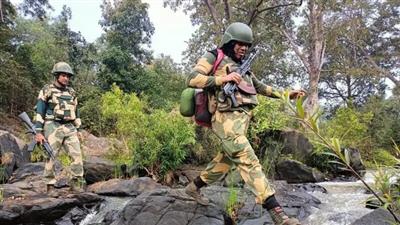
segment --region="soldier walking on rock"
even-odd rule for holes
[[[253,41],[253,34],[251,28],[245,24],[241,23],[233,23],[226,30],[219,47],[225,56],[213,74],[210,74],[213,69],[213,65],[217,58],[217,50],[208,52],[200,58],[187,80],[188,87],[197,88],[205,88],[211,93],[210,98],[209,111],[213,113],[212,120],[212,130],[221,140],[223,149],[208,165],[206,169],[185,188],[186,193],[196,199],[199,204],[207,205],[209,200],[200,195],[200,188],[216,181],[222,177],[229,171],[232,166],[236,166],[240,173],[243,179],[249,186],[256,197],[256,202],[264,207],[269,213],[275,224],[284,225],[299,225],[300,223],[297,219],[288,217],[274,196],[274,191],[267,180],[257,157],[246,136],[246,132],[251,118],[251,111],[258,103],[257,98],[255,93],[251,94],[238,90],[235,94],[238,106],[234,107],[230,98],[221,98],[222,92],[222,87],[229,82],[234,82],[238,84],[245,81],[247,86],[253,86],[257,93],[271,97],[276,97],[272,87],[264,84],[260,81],[251,73],[244,74],[243,76],[233,71],[241,65],[242,61]],[[290,97],[295,98],[299,96],[304,95],[303,91],[294,90],[290,92]]]
[[[83,164],[82,155],[79,138],[80,133],[78,132],[81,125],[81,120],[78,111],[78,103],[76,93],[73,88],[69,86],[70,80],[74,75],[70,65],[64,62],[59,62],[54,65],[52,72],[55,79],[53,83],[45,86],[40,90],[36,106],[36,113],[35,128],[37,132],[35,138],[38,143],[42,143],[47,140],[54,151],[54,155],[57,157],[63,147],[72,160],[70,166],[62,173],[67,175],[71,189],[75,191],[82,191],[85,181],[83,178]],[[53,160],[49,159],[45,165],[44,176],[46,180],[48,191],[57,187],[56,182],[61,178],[55,176]]]

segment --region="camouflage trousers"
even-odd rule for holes
[[[65,149],[64,150],[72,160],[72,163],[68,167],[64,168],[64,171],[62,172],[62,176],[68,176],[69,179],[78,178],[83,178],[83,163],[82,154],[80,146],[80,142],[78,137],[76,128],[74,127],[72,123],[61,124],[57,122],[53,121],[46,121],[44,125],[44,133],[46,138],[54,151],[54,154],[57,158],[61,150]],[[50,180],[54,180],[55,176],[54,171],[54,164],[53,160],[49,159],[45,164],[44,177]]]
[[[221,178],[234,166],[238,169],[241,176],[245,182],[250,188],[256,197],[256,202],[260,204],[264,202],[265,199],[274,194],[274,191],[267,180],[257,157],[246,136],[247,131],[251,116],[248,113],[239,111],[227,112],[221,112],[217,111],[213,116],[212,121],[212,128],[214,132],[222,141],[222,151],[218,153],[216,157],[210,162],[205,170],[201,172],[200,178],[206,183],[210,184]]]

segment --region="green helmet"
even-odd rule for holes
[[[53,66],[52,73],[55,75],[59,73],[65,73],[70,75],[73,76],[74,74],[71,67],[70,66],[70,65],[64,62],[59,62],[57,63]]]
[[[235,22],[235,23],[230,24],[227,28],[223,36],[222,41],[220,46],[222,47],[225,44],[233,40],[242,42],[252,44],[253,40],[253,34],[251,28],[247,25],[243,23],[239,22]]]

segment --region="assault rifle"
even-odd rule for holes
[[[236,98],[234,94],[236,91],[240,90],[248,94],[256,94],[256,91],[252,85],[242,80],[238,85],[234,82],[230,82],[226,84],[223,88],[223,92],[225,97],[229,97],[231,99],[233,107],[238,107],[239,105],[236,100]],[[256,47],[253,51],[252,50],[246,60],[244,60],[244,61],[239,68],[237,68],[235,72],[237,72],[242,78],[250,69],[250,67],[253,60],[254,60],[258,53],[258,49]]]
[[[45,139],[42,145],[46,153],[53,161],[56,174],[60,174],[61,170],[62,170],[62,166],[59,160],[57,160],[54,154],[54,151],[47,141]],[[27,128],[28,129],[27,133],[30,133],[34,136],[33,139],[37,133],[34,126],[26,112],[22,112],[22,113],[17,116],[22,120],[24,124]],[[28,149],[26,149],[30,152],[32,152],[37,143],[35,139],[28,145]]]

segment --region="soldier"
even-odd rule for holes
[[[224,58],[218,66],[214,74],[209,74],[212,70],[217,54],[215,50],[207,53],[199,59],[193,70],[190,74],[187,80],[187,86],[197,88],[205,88],[211,93],[209,97],[210,101],[209,108],[210,112],[214,113],[212,117],[212,131],[221,139],[223,148],[209,164],[206,169],[185,188],[185,192],[192,197],[200,204],[207,205],[209,200],[200,195],[200,188],[216,181],[222,177],[234,166],[239,170],[241,176],[256,197],[256,202],[262,205],[269,213],[275,224],[284,225],[299,225],[300,223],[297,219],[288,217],[283,210],[275,198],[273,189],[268,182],[257,157],[246,136],[246,132],[248,127],[251,116],[251,111],[258,103],[257,98],[255,94],[247,94],[241,91],[236,91],[235,96],[239,106],[234,108],[230,98],[221,98],[223,85],[229,82],[234,82],[238,84],[241,82],[246,82],[254,87],[257,93],[271,97],[275,97],[273,88],[262,83],[251,73],[245,74],[242,78],[237,72],[231,72],[240,65],[253,41],[253,34],[251,28],[245,24],[241,23],[232,23],[226,30],[219,48],[224,52]],[[293,98],[304,95],[304,91],[295,90],[290,92],[290,97]]]
[[[53,149],[56,157],[63,147],[72,159],[71,165],[64,171],[68,176],[71,189],[75,191],[82,191],[84,182],[83,175],[83,164],[79,138],[80,136],[79,129],[81,125],[81,121],[79,117],[78,108],[78,103],[76,93],[73,88],[69,86],[70,79],[75,75],[70,66],[64,62],[57,62],[54,66],[52,70],[55,80],[52,84],[46,85],[40,90],[36,106],[36,117],[35,128],[37,132],[35,138],[38,143],[44,143],[45,137]],[[55,176],[53,162],[50,158],[45,165],[44,176],[47,183],[47,190],[49,191],[54,188],[59,178]]]

